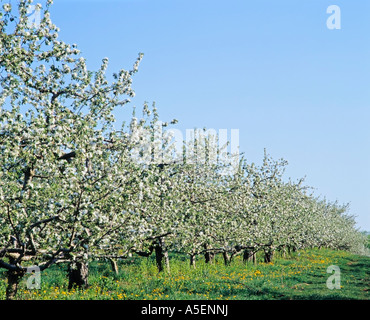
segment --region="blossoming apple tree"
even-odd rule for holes
[[[115,235],[120,234],[120,250],[126,250],[133,245],[132,238],[127,236],[122,242],[122,231],[135,217],[124,202],[135,188],[137,169],[133,161],[129,161],[131,148],[135,147],[125,130],[115,130],[113,124],[115,120],[112,111],[118,106],[125,105],[135,93],[131,88],[133,74],[137,71],[142,54],[140,54],[131,71],[121,70],[115,75],[112,83],[108,82],[105,74],[109,60],[104,58],[100,69],[94,72],[88,70],[86,62],[75,45],[70,45],[58,40],[58,28],[51,22],[49,10],[52,0],[48,3],[39,26],[29,25],[27,21],[27,11],[31,1],[21,0],[17,8],[12,8],[10,4],[4,5],[0,23],[0,150],[0,267],[8,269],[8,298],[12,298],[16,292],[17,284],[31,263],[42,270],[54,263],[70,261],[70,285],[87,285],[87,257],[105,255],[115,248]]]

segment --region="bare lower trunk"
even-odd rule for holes
[[[158,243],[156,244],[154,248],[155,250],[156,262],[158,270],[158,272],[161,272],[165,270],[165,267],[168,273],[170,273],[170,268],[168,252],[165,246],[165,243],[163,239],[159,239]]]
[[[13,300],[16,296],[18,289],[19,284],[25,273],[22,271],[8,271],[7,274],[7,278],[8,282],[6,290],[6,299],[9,300]]]
[[[205,262],[210,264],[213,263],[214,259],[214,253],[207,251],[205,253]],[[205,250],[208,250],[209,248],[207,244],[205,244],[204,247]]]
[[[246,249],[243,254],[243,262],[252,262],[254,265],[256,262],[256,252],[252,250],[248,249]]]
[[[208,252],[206,253],[205,254],[205,262],[211,264],[214,262],[214,257],[215,257],[214,253]]]
[[[287,250],[287,254],[288,252],[289,256],[292,256],[295,251],[296,251],[296,247],[294,246],[288,246]]]
[[[167,249],[164,249],[163,251],[165,266],[167,272],[170,273],[170,268],[169,257]]]
[[[73,288],[77,288],[86,289],[88,286],[88,263],[86,262],[77,262],[70,265],[68,270],[69,282],[68,289],[70,290]]]
[[[117,276],[119,272],[118,268],[117,261],[113,259],[109,259],[110,261],[111,267],[113,272],[114,272]]]
[[[190,256],[190,267],[194,268],[195,269],[196,267],[196,263],[195,256],[196,255],[192,254]]]
[[[264,261],[266,263],[271,263],[273,259],[274,251],[271,249],[267,249],[269,250],[265,250]]]
[[[224,262],[225,266],[226,266],[230,265],[231,261],[231,257],[229,256],[228,252],[225,251],[221,254],[223,254]]]
[[[162,272],[164,270],[163,263],[163,257],[164,259],[162,248],[158,245],[156,245],[154,249],[155,249],[155,253],[156,263],[158,271],[158,272]]]
[[[281,251],[281,256],[284,258],[286,258],[286,252],[287,250],[285,246],[283,246],[280,251]]]

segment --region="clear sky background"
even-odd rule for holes
[[[358,227],[362,230],[370,230],[370,38],[370,0],[254,0],[118,0],[114,1],[68,0],[55,0],[51,15],[55,24],[61,28],[60,39],[69,43],[77,43],[90,69],[97,69],[105,56],[110,60],[109,72],[113,73],[121,68],[130,69],[140,51],[145,54],[138,73],[134,77],[133,87],[137,94],[131,104],[140,108],[145,101],[155,101],[162,119],[166,121],[175,118],[179,120],[178,128],[182,130],[198,127],[240,130],[240,149],[250,162],[262,163],[264,147],[274,159],[285,158],[289,163],[286,173],[295,180],[306,175],[306,184],[316,188],[316,194],[341,203],[351,203],[351,213],[357,216]],[[329,30],[326,25],[328,6],[334,4],[341,8],[341,30]],[[117,116],[119,121],[130,119],[131,106],[126,106]]]

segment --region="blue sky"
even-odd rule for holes
[[[370,19],[370,1],[364,0],[343,1],[339,0],[260,0],[256,1],[236,0],[123,0],[119,1],[55,0],[51,15],[55,24],[61,28],[60,39],[69,43],[77,43],[91,70],[99,67],[102,58],[108,57],[110,61],[109,71],[113,73],[121,68],[130,69],[140,51],[146,54],[132,84],[136,94],[131,104],[140,108],[144,101],[155,102],[163,120],[179,119],[178,129],[201,127],[220,129],[240,129],[240,148],[248,160],[258,163],[262,160],[264,147],[274,159],[285,158],[288,162],[287,175],[295,179],[306,176],[306,183],[316,188],[316,194],[324,196],[329,200],[351,204],[351,213],[357,216],[358,228],[370,231],[370,131],[368,123],[370,116]],[[341,30],[329,30],[326,25],[328,6],[334,4],[341,8]],[[131,111],[130,106],[116,114],[119,121],[127,120]]]

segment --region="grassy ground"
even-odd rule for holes
[[[289,258],[276,257],[274,263],[243,264],[238,256],[228,268],[224,266],[220,257],[214,265],[207,265],[199,258],[196,269],[190,268],[185,257],[178,256],[171,258],[171,274],[158,274],[153,259],[149,258],[134,258],[119,263],[120,271],[118,275],[113,274],[108,263],[102,262],[95,262],[90,264],[90,288],[83,291],[75,290],[67,291],[66,267],[60,266],[55,266],[43,272],[41,276],[41,290],[27,290],[25,280],[22,282],[17,299],[61,299],[84,300],[88,299],[159,300],[195,300],[199,299],[224,300],[234,299],[239,300],[314,299],[370,299],[370,257],[352,255],[346,252],[322,249],[298,252]],[[325,284],[330,274],[326,272],[329,265],[337,265],[341,272],[341,288],[329,290]],[[4,299],[6,282],[4,272],[0,272],[0,299]]]

